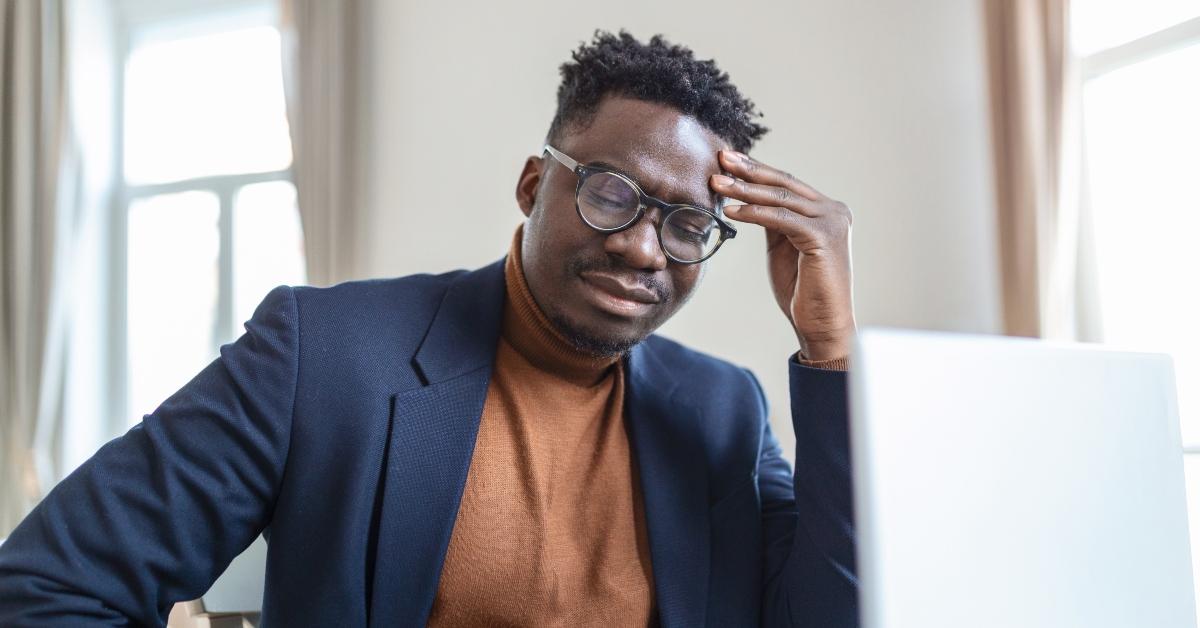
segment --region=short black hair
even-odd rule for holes
[[[557,92],[557,109],[547,137],[554,143],[569,126],[589,124],[605,96],[617,95],[670,106],[697,119],[701,124],[726,141],[736,150],[746,153],[769,129],[753,120],[762,116],[751,100],[744,97],[712,60],[696,60],[690,48],[669,43],[661,34],[654,35],[648,43],[642,43],[623,29],[617,35],[601,30],[595,31],[592,42],[582,44],[572,55],[572,60],[559,67],[562,80]]]

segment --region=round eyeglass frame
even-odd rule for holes
[[[735,237],[738,231],[711,209],[689,204],[681,204],[669,203],[645,193],[639,184],[626,175],[606,168],[584,165],[558,150],[549,144],[544,144],[543,153],[549,153],[554,159],[577,175],[577,183],[575,193],[575,204],[577,214],[582,221],[591,228],[602,233],[615,233],[631,228],[645,215],[647,206],[652,206],[664,210],[660,221],[655,225],[661,251],[671,260],[683,264],[695,264],[707,260],[718,251],[725,241]],[[585,217],[579,202],[579,194],[587,178],[600,173],[616,176],[631,186],[638,196],[638,207],[632,218],[627,222],[619,226],[610,228],[599,227],[591,222]],[[684,209],[697,210],[714,218],[720,231],[720,238],[712,250],[698,260],[683,260],[676,257],[669,252],[663,240],[662,230],[670,215]]]

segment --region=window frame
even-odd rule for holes
[[[1081,77],[1082,83],[1127,66],[1183,48],[1200,43],[1200,16],[1199,16],[1113,47],[1100,50],[1081,57]]]
[[[1111,72],[1194,45],[1200,45],[1200,15],[1115,46],[1095,51],[1078,57],[1080,65],[1080,87],[1086,86],[1087,82]],[[1200,444],[1183,444],[1182,452],[1186,460],[1200,456]]]
[[[238,322],[234,320],[234,211],[237,194],[243,187],[264,182],[285,181],[294,184],[292,165],[280,170],[197,177],[161,183],[132,184],[127,181],[125,166],[125,94],[127,65],[136,43],[157,38],[146,33],[168,31],[173,38],[265,25],[280,26],[277,6],[268,0],[112,0],[114,12],[114,65],[116,69],[113,90],[112,191],[109,212],[108,320],[109,324],[108,378],[109,404],[107,432],[110,439],[127,431],[134,412],[150,411],[131,407],[131,368],[129,350],[128,219],[131,205],[138,200],[162,194],[195,191],[213,193],[219,200],[218,291],[214,327],[210,333],[210,350],[215,356],[221,345],[237,337]]]

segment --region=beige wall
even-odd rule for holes
[[[385,276],[479,266],[501,257],[521,216],[512,196],[523,159],[537,151],[553,113],[558,65],[596,28],[627,28],[641,39],[659,31],[721,65],[764,112],[772,132],[755,151],[757,157],[787,169],[855,210],[856,309],[859,323],[993,333],[1000,327],[980,7],[977,1],[948,0],[721,2],[567,2],[412,2],[369,0],[363,23],[362,153],[359,184],[366,213],[360,262],[362,275]],[[695,299],[661,330],[664,334],[753,369],[767,387],[777,434],[792,457],[785,358],[797,347],[767,287],[761,229],[745,225],[740,237],[720,251]]]

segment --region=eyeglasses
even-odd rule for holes
[[[699,263],[712,256],[724,241],[735,237],[736,229],[711,210],[693,205],[668,203],[645,193],[637,183],[623,174],[599,167],[583,165],[546,143],[544,150],[560,163],[574,172],[578,178],[576,189],[576,209],[580,217],[587,225],[600,232],[613,233],[628,229],[640,220],[649,206],[663,210],[661,221],[657,226],[658,238],[663,251],[670,259],[683,264]]]

